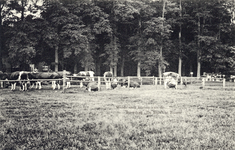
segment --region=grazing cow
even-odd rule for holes
[[[15,90],[16,86],[19,85],[21,90],[24,91],[26,91],[30,82],[29,81],[29,76],[28,76],[30,72],[24,71],[18,71],[11,73],[11,74],[9,78],[11,80],[17,80],[15,81],[10,81],[11,86],[11,90]]]
[[[164,86],[166,90],[167,86],[169,88],[173,88],[177,89],[178,81],[179,77],[180,78],[179,74],[178,74],[174,72],[165,72],[164,74],[163,72]]]
[[[96,81],[92,81],[88,83],[86,90],[91,91],[98,91],[98,83]]]
[[[104,73],[104,80],[106,85],[106,89],[111,89],[111,81],[113,77],[113,73],[110,71],[108,71]]]
[[[116,88],[118,84],[118,80],[115,78],[114,78],[111,84],[111,88],[114,89]]]
[[[132,88],[140,88],[140,84],[138,82],[134,81],[130,81],[129,87]],[[120,78],[119,83],[121,86],[122,87],[127,88],[128,86],[128,80],[124,79],[121,79]]]

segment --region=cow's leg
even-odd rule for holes
[[[70,88],[71,86],[70,82],[67,82],[67,88]]]
[[[13,90],[16,90],[16,84],[18,83],[14,83],[13,86]]]
[[[39,85],[39,89],[43,89],[42,88],[40,80],[38,83]]]
[[[36,83],[36,90],[38,86],[38,90],[39,89],[43,88],[41,87],[41,83],[42,82],[38,81]]]
[[[57,85],[58,89],[60,89],[60,84],[58,82]]]
[[[1,80],[1,88],[3,88],[3,82]]]
[[[35,86],[33,85],[37,83],[32,82],[32,85],[30,82],[30,89],[31,89]]]
[[[24,85],[24,91],[27,91],[27,82],[25,82]]]
[[[13,90],[13,88],[14,84],[12,82],[11,84],[11,90]]]
[[[90,88],[89,86],[88,91],[91,92],[91,87]]]
[[[24,87],[24,84],[22,83],[20,83],[20,91],[23,91]]]
[[[55,81],[52,81],[52,87],[54,91],[56,87],[54,86],[56,86]]]
[[[22,89],[20,90],[25,91],[25,83],[22,83]]]
[[[80,88],[84,87],[83,86],[83,82],[81,80],[80,84]]]
[[[22,91],[26,91],[26,83],[22,83]]]

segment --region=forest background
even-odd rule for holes
[[[226,75],[235,74],[235,0],[135,0],[1,0],[0,3],[0,70],[8,72],[19,70],[30,70],[30,64],[34,64],[40,71],[43,66],[49,66],[53,71],[66,70],[75,73],[84,70],[93,70],[97,76],[102,75],[106,71],[112,71],[115,76],[143,76],[148,75],[161,76],[164,71],[174,71],[183,76],[189,76],[192,71],[196,77],[200,77],[203,72],[211,73],[212,72],[226,74]]]

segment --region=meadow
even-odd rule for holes
[[[44,149],[62,149],[66,150],[85,149],[105,149],[109,150],[139,149],[143,150],[152,149],[233,149],[235,146],[235,90],[212,90],[200,89],[190,85],[186,88],[172,89],[163,90],[163,86],[157,86],[149,85],[136,89],[127,89],[121,88],[114,90],[104,90],[96,92],[87,92],[83,89],[75,88],[70,89],[63,93],[59,90],[34,90],[23,92],[0,89],[0,149],[33,149],[37,150]]]

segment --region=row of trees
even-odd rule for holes
[[[55,71],[65,69],[76,73],[81,70],[94,70],[97,75],[102,75],[104,71],[111,70],[114,74],[119,76],[130,75],[160,75],[165,71],[174,71],[186,76],[191,72],[195,72],[198,77],[204,72],[221,72],[225,74],[235,73],[235,33],[234,16],[235,0],[161,0],[157,1],[149,0],[41,0],[7,0],[5,1],[0,1],[1,22],[0,31],[0,54],[1,52],[0,70],[12,69],[17,68],[21,70],[28,69],[29,64],[46,65],[52,66]]]

